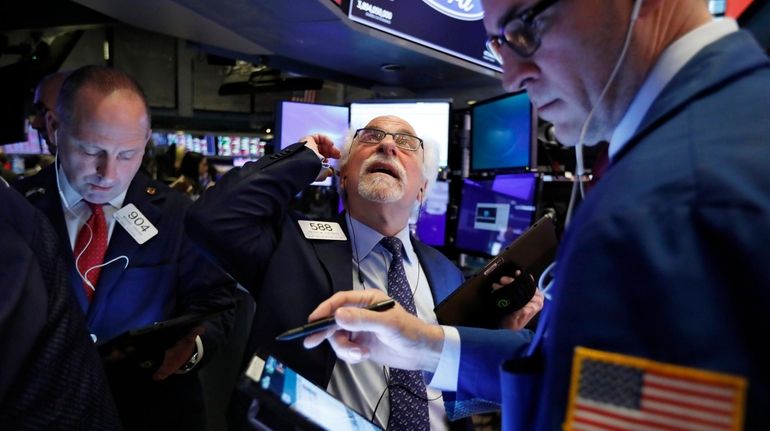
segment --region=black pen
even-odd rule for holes
[[[302,326],[291,329],[277,336],[275,340],[282,341],[290,340],[309,335],[324,330],[333,326],[336,324],[333,316],[328,317],[311,322]],[[390,299],[369,305],[365,309],[372,311],[384,311],[394,307],[395,303],[395,299]]]

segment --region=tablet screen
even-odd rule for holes
[[[312,383],[273,357],[269,357],[265,362],[260,375],[253,363],[247,373],[252,380],[256,381],[259,387],[275,396],[285,405],[311,422],[327,430],[382,430],[380,428],[340,401],[322,389]]]

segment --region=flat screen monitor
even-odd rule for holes
[[[39,136],[38,131],[32,128],[27,121],[26,126],[26,131],[25,140],[18,142],[7,144],[2,146],[3,152],[7,154],[19,154],[23,155],[32,154],[50,154],[47,146],[44,140]]]
[[[491,179],[464,179],[462,184],[455,243],[455,247],[462,251],[489,256],[497,255],[501,250],[519,236],[532,224],[536,210],[537,173],[522,173],[516,174],[499,175]]]
[[[256,136],[234,135],[217,135],[212,137],[216,143],[216,151],[219,156],[230,157],[247,157],[256,158],[264,155],[266,143]]]
[[[402,118],[411,124],[420,138],[428,137],[436,141],[439,147],[439,168],[447,167],[448,161],[449,135],[450,127],[449,128],[451,104],[448,100],[387,100],[383,101],[362,101],[350,103],[350,128],[354,130],[363,127],[373,118],[384,115],[394,115]]]
[[[280,143],[280,150],[297,142],[304,136],[317,133],[326,135],[331,138],[337,148],[341,149],[348,130],[348,124],[349,108],[345,106],[306,103],[286,101],[280,101],[278,109],[278,116],[276,124],[276,135]],[[332,186],[332,178],[330,177],[325,180],[311,184],[317,186]],[[332,159],[331,164],[336,168],[336,163]]]
[[[445,245],[447,210],[449,202],[449,183],[445,181],[437,181],[429,191],[426,199],[420,207],[418,215],[414,221],[410,220],[410,224],[415,224],[415,236],[420,240],[428,245],[441,247]]]
[[[487,100],[478,102],[471,107],[471,155],[470,172],[502,173],[519,172],[535,169],[536,165],[536,115],[526,92],[518,93],[508,94]]]
[[[216,155],[214,136],[201,133],[193,133],[182,131],[153,131],[152,136],[154,144],[158,147],[163,147],[174,144],[178,147],[184,147],[186,151],[197,152],[204,155]]]
[[[500,72],[501,68],[486,47],[487,34],[482,21],[484,15],[480,1],[415,0],[409,1],[377,0],[350,0],[349,18],[353,21],[376,29],[490,69]]]

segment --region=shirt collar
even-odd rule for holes
[[[738,25],[734,20],[726,18],[709,22],[687,33],[665,49],[640,88],[622,119],[616,128],[611,138],[608,152],[611,159],[621,150],[636,132],[644,117],[654,101],[669,82],[701,49],[732,32],[738,31]]]
[[[348,233],[350,238],[353,239],[354,257],[359,261],[364,260],[378,244],[384,236],[370,227],[349,216],[348,217]],[[406,261],[410,262],[414,262],[414,250],[412,245],[408,226],[406,226],[395,235],[402,241],[404,248]]]
[[[57,168],[58,172],[58,180],[60,189],[62,193],[62,197],[67,205],[68,208],[73,208],[82,201],[84,201],[83,197],[72,187],[60,163]],[[127,189],[108,202],[106,202],[116,209],[121,209],[127,193]]]

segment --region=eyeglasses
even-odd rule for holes
[[[423,140],[415,136],[404,133],[390,133],[374,128],[363,128],[356,130],[354,135],[354,139],[357,139],[359,142],[367,144],[378,144],[388,135],[392,136],[397,147],[411,151],[415,151],[423,147]]]
[[[535,27],[534,22],[536,17],[560,0],[542,0],[530,8],[520,13],[507,17],[500,29],[499,35],[490,36],[486,43],[487,48],[489,49],[499,63],[503,64],[501,50],[504,44],[511,48],[521,57],[526,58],[531,57],[540,46],[541,40],[541,35]]]
[[[32,121],[40,123],[45,124],[45,116],[50,110],[42,101],[38,101],[33,104],[33,112],[29,115],[30,121]]]
[[[49,110],[48,108],[42,101],[38,101],[33,104],[33,108],[34,112],[33,113],[34,116],[44,117]]]

